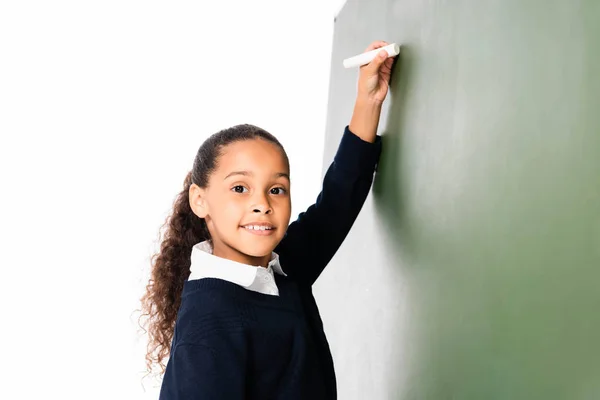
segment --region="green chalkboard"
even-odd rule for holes
[[[352,231],[314,288],[334,357],[340,399],[600,399],[600,1],[469,0],[457,1],[390,0],[348,1],[335,20],[324,168],[331,162],[344,126],[350,122],[359,71],[343,69],[342,60],[360,52],[375,39],[402,44],[379,126],[384,148],[372,191]]]

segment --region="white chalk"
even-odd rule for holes
[[[345,59],[343,62],[344,67],[347,68],[358,67],[370,63],[377,55],[381,50],[386,50],[388,54],[388,58],[390,57],[394,57],[399,54],[400,50],[400,45],[393,43],[386,46],[364,53]]]

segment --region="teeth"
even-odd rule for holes
[[[260,226],[256,225],[252,226],[253,225],[249,225],[244,227],[247,229],[254,230],[270,230],[273,228],[268,228],[264,226]]]

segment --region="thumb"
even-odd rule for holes
[[[370,67],[372,73],[377,73],[381,65],[385,62],[388,57],[388,55],[387,51],[383,50],[381,50],[371,62],[370,65],[371,69]]]

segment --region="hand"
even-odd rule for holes
[[[358,82],[358,97],[380,105],[386,99],[391,73],[391,69],[396,57],[388,57],[386,50],[381,50],[379,54],[368,64],[361,66]],[[388,43],[384,41],[374,41],[366,48],[365,52],[386,46]],[[381,53],[386,55],[380,58]]]

